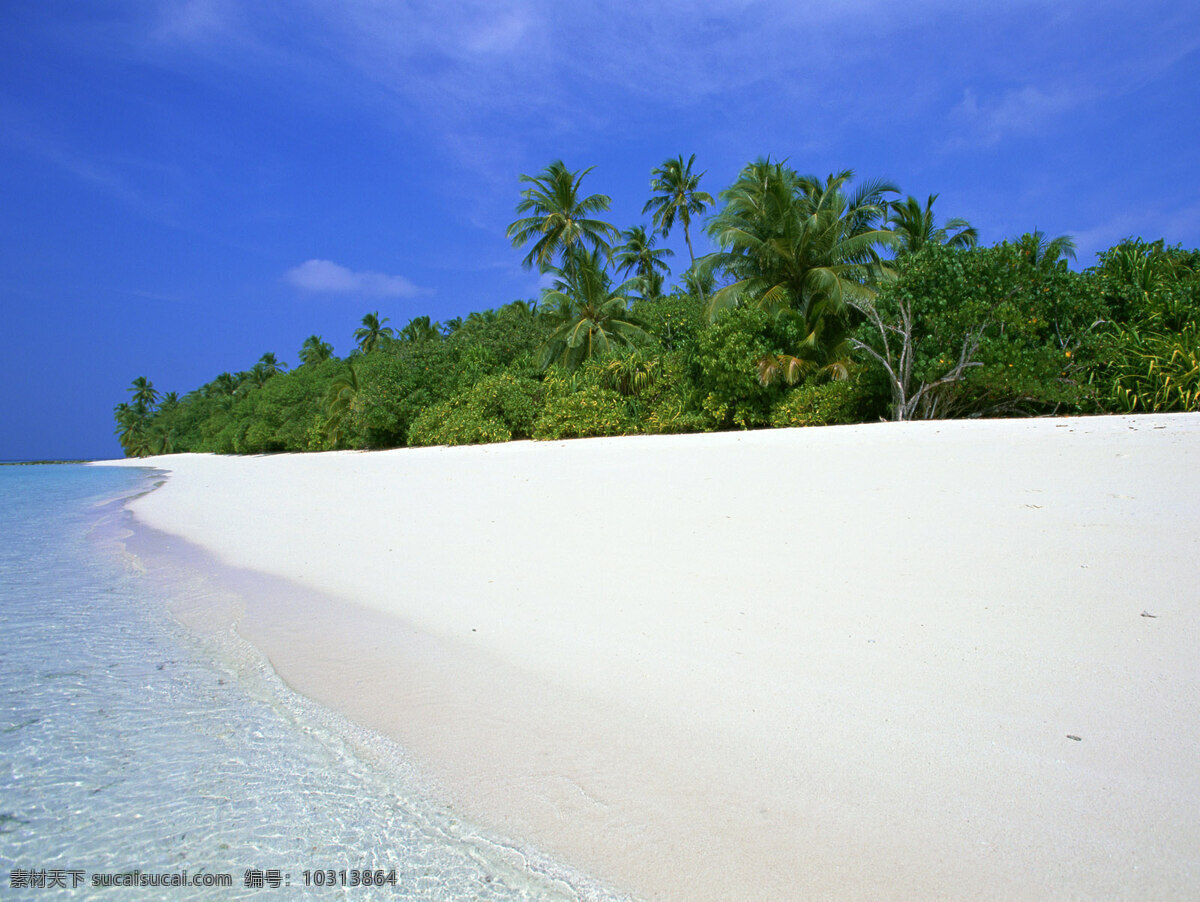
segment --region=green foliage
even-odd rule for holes
[[[771,408],[770,425],[779,428],[836,425],[862,422],[864,411],[870,407],[870,388],[855,374],[853,378],[804,383],[791,390]]]
[[[963,250],[931,243],[917,253],[897,259],[897,277],[881,286],[875,301],[861,305],[869,320],[860,327],[857,347],[870,359],[889,370],[894,418],[1021,414],[1085,409],[1092,403],[1087,371],[1100,346],[1097,327],[1106,310],[1092,278],[1057,265],[1047,266],[1031,260],[1018,245],[1004,244],[991,248]]]
[[[423,410],[448,398],[457,386],[458,378],[454,349],[442,341],[392,343],[386,350],[361,356],[356,364],[359,386],[348,416],[347,441],[350,447],[367,448],[382,448],[404,446],[411,424]]]
[[[1102,253],[1094,273],[1114,314],[1104,334],[1102,365],[1097,368],[1095,380],[1104,408],[1126,411],[1192,411],[1200,409],[1200,251],[1165,246],[1161,240],[1151,243],[1132,238]]]
[[[556,372],[548,376],[545,383],[546,400],[534,426],[533,438],[540,440],[626,435],[639,432],[638,424],[626,400],[616,391],[589,380],[577,384],[568,374]]]
[[[781,395],[778,387],[762,385],[758,377],[758,363],[765,357],[779,352],[779,338],[774,327],[781,323],[759,307],[744,306],[728,311],[699,334],[694,359],[695,379],[701,400],[699,405],[709,428],[755,428],[768,424],[771,404]]]
[[[528,269],[536,265],[542,272],[551,269],[556,257],[562,258],[564,269],[572,269],[572,260],[580,252],[589,249],[594,253],[609,254],[609,241],[617,236],[617,230],[608,223],[592,218],[591,214],[608,210],[611,200],[607,195],[579,196],[582,180],[594,167],[575,172],[568,171],[562,161],[554,161],[538,176],[521,175],[520,182],[531,185],[520,193],[522,198],[515,211],[528,215],[511,223],[506,233],[516,248],[532,242],[532,246],[522,264]]]
[[[897,233],[880,227],[888,207],[883,195],[898,190],[885,181],[868,181],[853,193],[846,193],[853,174],[849,169],[823,180],[798,174],[781,163],[760,160],[744,168],[734,185],[720,195],[726,204],[708,225],[709,234],[722,250],[706,259],[706,267],[725,274],[732,281],[712,294],[708,306],[710,318],[737,304],[750,304],[771,312],[788,311],[802,327],[800,338],[789,354],[812,361],[818,367],[843,360],[848,351],[845,342],[848,326],[847,303],[870,296],[870,286],[881,270],[879,250],[897,242]]]
[[[489,442],[502,442],[531,436],[539,405],[541,386],[536,380],[504,373],[485,377],[469,389],[447,400],[427,408],[417,416],[409,430],[408,443],[414,446],[479,444]]]
[[[841,423],[874,419],[889,410],[895,418],[1038,414],[1054,412],[1200,410],[1200,252],[1132,238],[1102,253],[1098,265],[1080,274],[1067,268],[1075,250],[1070,238],[1033,232],[991,248],[976,248],[974,230],[962,219],[938,225],[929,200],[887,200],[896,187],[874,180],[850,192],[850,170],[818,179],[764,159],[748,165],[721,196],[722,208],[706,225],[719,250],[696,263],[688,227],[712,202],[692,170],[694,158],[679,157],[654,170],[648,211],[659,235],[681,223],[693,264],[670,294],[662,296],[666,254],[643,226],[628,229],[614,257],[609,248],[616,229],[595,217],[610,199],[580,191],[587,169],[570,172],[558,161],[535,177],[526,176],[510,239],[528,249],[524,264],[558,272],[558,284],[538,301],[516,301],[439,324],[417,315],[397,333],[374,311],[354,334],[358,349],[342,362],[318,334],[305,339],[296,371],[267,353],[246,371],[224,373],[184,396],[161,394],[142,376],[113,411],[122,447],[129,456],[186,451],[241,453],[464,443]],[[609,271],[613,265],[637,276],[618,286]]]
[[[1112,336],[1109,366],[1112,375],[1115,398],[1120,409],[1131,412],[1200,411],[1200,322],[1194,321],[1178,332],[1152,331],[1139,332],[1131,327],[1121,329]]]
[[[643,329],[653,342],[666,351],[682,351],[690,356],[695,353],[698,337],[707,324],[703,311],[703,303],[694,295],[679,290],[652,300],[644,299],[635,302],[631,312],[633,320],[642,324]]]
[[[544,345],[542,359],[543,367],[554,363],[573,371],[584,361],[596,355],[606,355],[620,348],[627,348],[645,339],[645,333],[629,314],[629,282],[614,286],[601,258],[595,254],[583,254],[576,256],[571,272],[559,271],[560,280],[556,288],[545,292],[544,302],[548,310],[547,316],[557,326]]]

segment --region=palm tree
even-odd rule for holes
[[[373,352],[382,342],[395,338],[393,329],[384,325],[389,319],[380,320],[378,311],[364,315],[361,326],[354,334],[354,338],[358,343],[358,350],[364,354]]]
[[[682,156],[664,161],[662,165],[652,171],[651,190],[658,193],[658,197],[652,197],[643,207],[643,214],[652,212],[654,226],[665,239],[677,220],[682,224],[692,266],[694,269],[696,261],[690,235],[690,223],[693,215],[700,216],[715,202],[707,192],[699,191],[699,182],[704,173],[693,174],[692,169],[695,159],[694,153],[685,164]]]
[[[621,233],[624,243],[615,249],[613,257],[614,261],[626,275],[633,273],[641,280],[641,289],[643,296],[655,296],[661,292],[661,287],[664,277],[670,272],[669,267],[662,258],[674,255],[669,248],[654,249],[655,237],[653,233],[648,234],[643,226],[633,226]]]
[[[353,364],[347,361],[347,370],[335,378],[331,383],[325,398],[326,416],[324,430],[330,441],[336,446],[341,439],[347,419],[359,390],[359,384]]]
[[[256,366],[261,366],[264,373],[269,378],[288,369],[288,365],[277,360],[276,355],[272,352],[267,352],[262,355]]]
[[[448,337],[456,332],[463,327],[464,321],[462,317],[455,317],[441,323],[441,329],[443,337]]]
[[[559,324],[543,346],[542,363],[543,369],[556,361],[571,371],[581,363],[596,354],[605,353],[617,347],[629,347],[646,335],[628,314],[631,280],[614,287],[598,252],[579,254],[573,272],[559,271],[560,279],[555,288],[546,290],[542,303],[550,308],[549,316]]]
[[[208,395],[217,397],[228,396],[232,396],[238,386],[238,379],[229,372],[224,372],[220,374],[211,382],[206,387]]]
[[[797,357],[819,365],[842,362],[847,352],[847,301],[872,294],[870,283],[881,275],[880,248],[895,245],[897,235],[881,226],[888,207],[885,195],[898,189],[884,180],[870,180],[849,195],[845,192],[854,172],[848,169],[821,180],[812,176],[801,177],[784,164],[761,160],[747,166],[734,184],[720,195],[726,204],[708,226],[709,234],[721,250],[702,260],[700,270],[722,272],[733,280],[713,294],[707,306],[710,318],[739,303],[751,303],[793,320],[803,336]]]
[[[476,326],[475,327],[487,325],[497,321],[499,317],[498,312],[494,309],[488,309],[481,311],[472,311],[468,316],[466,320],[466,325]]]
[[[1051,239],[1039,230],[1035,229],[1032,233],[1027,233],[1011,241],[1030,264],[1039,269],[1052,269],[1066,266],[1066,260],[1076,260],[1076,248],[1073,238],[1067,234]]]
[[[942,244],[955,248],[973,248],[978,242],[978,233],[965,219],[952,218],[941,227],[936,226],[931,206],[939,195],[931,194],[923,208],[917,198],[910,195],[903,201],[894,201],[888,205],[887,222],[897,236],[895,248],[898,256],[917,252],[927,244]]]
[[[538,314],[539,302],[533,298],[528,300],[515,300],[503,306],[499,311],[501,315],[522,319],[527,319],[535,317]]]
[[[117,425],[115,431],[126,457],[142,457],[152,453],[148,425],[148,413],[145,403],[135,400],[134,404],[120,403],[114,409],[114,416]]]
[[[402,341],[417,342],[441,338],[441,334],[438,324],[433,323],[428,315],[411,319],[397,334],[397,338]]]
[[[262,388],[271,376],[266,366],[260,360],[249,370],[238,373],[239,381],[238,391],[244,394],[253,388]]]
[[[304,342],[299,352],[300,365],[315,365],[330,359],[333,355],[333,346],[325,341],[318,335],[314,334],[309,336]]]
[[[159,398],[159,394],[148,379],[140,376],[133,380],[131,387],[126,390],[134,394],[132,399],[134,407],[142,411],[148,411],[152,409]]]
[[[590,216],[609,208],[611,200],[607,195],[595,194],[580,198],[580,183],[593,167],[576,172],[570,172],[561,161],[554,161],[538,176],[521,175],[520,181],[532,185],[521,192],[522,199],[515,209],[518,214],[530,214],[509,224],[506,233],[516,248],[533,241],[531,249],[522,263],[527,269],[536,265],[542,273],[551,270],[556,255],[563,260],[565,270],[571,271],[576,252],[587,248],[608,253],[610,248],[608,240],[617,236],[617,231],[612,225]]]

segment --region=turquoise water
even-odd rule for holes
[[[484,834],[428,799],[401,750],[355,729],[288,690],[250,647],[215,643],[186,631],[168,612],[178,596],[206,592],[203,580],[171,582],[147,573],[121,542],[130,523],[121,502],[153,485],[147,471],[63,465],[0,468],[0,711],[0,898],[128,899],[346,898],[359,899],[537,899],[610,898],[579,875]],[[350,886],[357,868],[390,880],[383,886]],[[111,875],[133,873],[138,889],[100,885]],[[167,888],[148,883],[163,876],[206,884]],[[25,878],[66,886],[23,889]]]

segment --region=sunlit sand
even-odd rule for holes
[[[171,470],[167,484],[131,505],[138,521],[201,546],[222,563],[288,579],[248,600],[238,626],[294,688],[401,742],[466,816],[650,898],[1183,898],[1200,890],[1200,414],[1156,416],[949,422],[246,458],[181,455],[124,463]]]

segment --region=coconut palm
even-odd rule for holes
[[[499,311],[502,316],[508,316],[520,319],[529,319],[537,316],[539,308],[539,302],[533,298],[528,300],[515,300],[503,306]]]
[[[228,372],[223,372],[205,387],[206,394],[213,397],[231,396],[236,390],[239,383],[238,378]]]
[[[115,433],[127,457],[146,457],[152,451],[150,437],[147,408],[144,402],[135,400],[133,404],[121,403],[114,408],[114,417],[116,421]]]
[[[619,347],[630,347],[647,336],[629,314],[629,293],[634,284],[632,279],[614,287],[599,252],[578,254],[572,272],[559,271],[560,278],[555,288],[547,290],[543,296],[543,305],[549,308],[549,316],[558,326],[543,345],[542,360],[543,368],[556,362],[573,371],[586,359]]]
[[[397,334],[398,341],[417,342],[441,338],[441,332],[438,324],[432,322],[429,316],[422,316],[411,319]]]
[[[315,365],[330,359],[333,355],[333,347],[330,343],[326,342],[318,335],[314,334],[309,336],[304,342],[299,352],[300,365]]]
[[[1011,241],[1030,264],[1039,269],[1053,269],[1061,267],[1065,268],[1068,260],[1076,260],[1076,247],[1073,238],[1067,234],[1051,239],[1041,231],[1036,229]]]
[[[625,242],[614,250],[613,260],[625,275],[635,274],[641,281],[641,291],[644,296],[654,296],[660,293],[663,280],[670,270],[663,257],[673,256],[673,251],[667,248],[654,248],[655,238],[653,233],[648,234],[643,226],[636,225],[620,233]]]
[[[262,355],[256,366],[260,366],[268,378],[282,372],[285,372],[288,368],[288,364],[278,361],[275,354],[271,352],[267,352]]]
[[[347,362],[347,370],[333,379],[327,392],[325,402],[326,417],[324,431],[330,442],[337,446],[343,436],[347,420],[359,391],[359,384],[356,371],[352,363]]]
[[[881,227],[888,208],[885,195],[898,189],[884,180],[871,180],[847,194],[853,171],[845,170],[822,179],[799,175],[782,163],[760,160],[747,166],[734,184],[721,195],[725,205],[708,226],[709,234],[721,250],[702,260],[701,270],[724,273],[731,281],[713,294],[706,307],[710,318],[739,303],[750,303],[791,320],[802,336],[796,356],[817,365],[842,361],[847,353],[847,301],[872,294],[871,284],[881,273],[880,249],[896,244],[896,233]]]
[[[152,409],[159,398],[159,394],[150,381],[144,377],[136,377],[127,391],[133,393],[132,403],[134,407],[143,411],[148,411]]]
[[[699,182],[704,173],[694,174],[691,170],[695,160],[694,153],[685,164],[682,156],[664,161],[662,165],[652,171],[651,190],[658,193],[645,203],[642,213],[652,213],[654,226],[665,239],[677,220],[683,227],[685,240],[693,268],[697,264],[690,236],[690,225],[693,215],[700,216],[715,202],[707,192],[699,191]]]
[[[243,394],[254,388],[262,388],[272,375],[266,366],[260,360],[250,370],[239,372],[239,381],[238,391]]]
[[[941,227],[937,227],[931,207],[939,195],[931,193],[923,208],[917,198],[910,195],[903,201],[893,201],[888,206],[887,223],[896,234],[895,250],[898,256],[917,252],[927,244],[941,244],[956,248],[973,248],[978,242],[978,233],[965,219],[952,218]]]
[[[616,237],[617,231],[613,226],[591,216],[609,208],[611,200],[607,195],[595,194],[580,198],[580,182],[594,167],[571,173],[561,161],[554,161],[538,176],[521,175],[520,181],[531,185],[523,191],[515,212],[528,215],[511,223],[505,232],[516,248],[532,242],[532,246],[522,263],[527,269],[536,265],[544,273],[552,268],[556,257],[563,261],[563,269],[571,271],[576,252],[586,249],[608,253],[610,249],[609,240]]]
[[[364,315],[361,328],[355,331],[354,338],[358,344],[358,350],[365,354],[373,351],[387,340],[394,339],[395,335],[393,329],[384,325],[389,321],[388,317],[380,320],[378,311]]]

